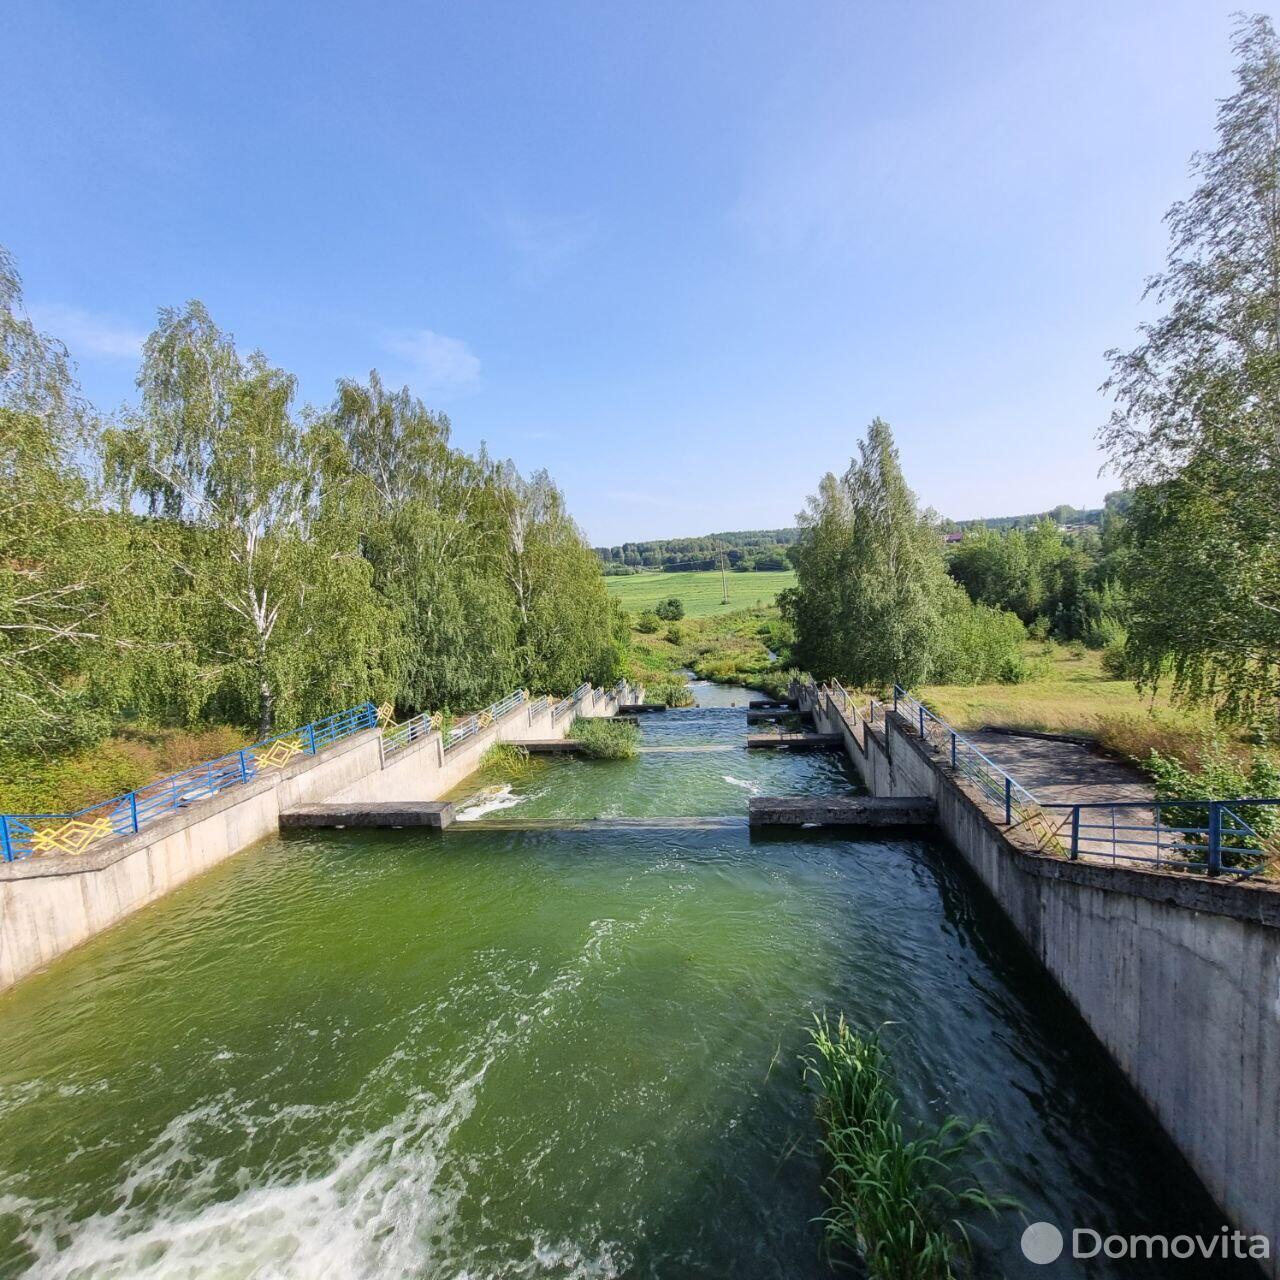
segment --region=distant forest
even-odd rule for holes
[[[722,551],[726,567],[738,572],[786,570],[793,567],[789,549],[797,542],[798,530],[791,528],[714,533],[701,537],[629,542],[616,546],[594,548],[607,576],[660,570],[672,572],[719,569]],[[943,519],[940,526],[945,533],[983,528],[1001,531],[1033,529],[1045,518],[1064,528],[1101,527],[1105,513],[1124,515],[1132,498],[1126,490],[1106,494],[1103,508],[1082,509],[1063,504],[1044,512],[961,521]]]
[[[659,570],[674,572],[719,569],[723,552],[725,567],[738,572],[787,570],[792,567],[787,552],[798,536],[796,528],[715,533],[700,537],[623,543],[619,546],[595,548],[607,575],[625,574]]]
[[[1014,516],[982,518],[966,521],[942,520],[942,528],[950,532],[982,528],[1004,531],[1016,529],[1027,530],[1034,528],[1045,518],[1062,527],[1090,526],[1101,527],[1105,514],[1124,515],[1130,507],[1132,494],[1123,490],[1105,494],[1103,507],[1087,509],[1077,508],[1064,504],[1043,512]]]

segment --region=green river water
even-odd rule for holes
[[[945,849],[924,840],[750,839],[745,797],[852,787],[837,756],[745,751],[745,691],[698,687],[708,706],[648,718],[642,756],[631,762],[542,761],[513,787],[477,777],[455,796],[464,818],[446,834],[337,832],[268,841],[203,876],[0,997],[0,1274],[67,1277],[813,1277],[831,1275],[813,1219],[823,1208],[813,1104],[798,1067],[813,1013],[844,1010],[859,1026],[888,1028],[908,1118],[956,1112],[992,1121],[989,1180],[1025,1206],[976,1224],[976,1274],[1158,1277],[1174,1263],[1026,1264],[1017,1243],[1027,1220],[1124,1232],[1217,1232],[1220,1216],[1067,1005]],[[611,832],[500,829],[486,819],[736,814],[741,825]],[[1253,1273],[1201,1262],[1181,1273],[1211,1277]]]

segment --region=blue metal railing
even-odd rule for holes
[[[1024,819],[1042,807],[1035,796],[946,722],[931,712],[899,686],[895,684],[893,710],[904,715],[923,740],[949,756],[952,770],[976,785],[990,800],[1003,807],[1005,825],[1012,825],[1015,818]]]
[[[70,813],[0,815],[0,854],[6,862],[46,854],[79,854],[102,840],[137,833],[163,817],[237,786],[246,785],[266,769],[279,767],[300,754],[314,755],[333,743],[376,725],[378,715],[372,703],[365,703],[254,744],[229,755],[194,766],[130,792]]]
[[[1273,812],[1280,807],[1280,799],[1188,800],[1184,799],[1118,802],[1046,803],[1041,807],[1064,814],[1060,829],[1067,833],[1068,857],[1151,864],[1169,870],[1202,872],[1214,877],[1225,872],[1249,877],[1263,870],[1277,851],[1275,839],[1258,830],[1258,819],[1249,820],[1237,810],[1264,807]]]
[[[1049,802],[1041,800],[898,685],[894,687],[894,710],[900,713],[925,742],[950,757],[952,771],[976,784],[986,797],[1003,807],[1005,825],[1025,822],[1040,829],[1042,847],[1049,845],[1069,858],[1148,864],[1166,870],[1200,872],[1214,877],[1226,871],[1241,875],[1257,874],[1280,853],[1280,844],[1268,834],[1272,822],[1249,821],[1236,810],[1255,808],[1280,809],[1280,799],[1094,801],[1090,802]]]

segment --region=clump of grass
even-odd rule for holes
[[[694,706],[696,700],[686,684],[679,680],[660,680],[645,686],[646,701],[660,703],[670,708]]]
[[[617,760],[633,758],[636,754],[640,735],[637,727],[629,722],[602,717],[575,717],[567,736],[583,745],[583,754],[592,759],[605,760]]]
[[[518,778],[527,774],[531,766],[530,752],[524,747],[516,743],[500,741],[490,745],[481,758],[481,766],[495,773],[500,773],[511,778]]]
[[[908,1139],[898,1115],[898,1102],[887,1058],[878,1033],[864,1036],[853,1031],[842,1016],[834,1026],[825,1016],[816,1018],[810,1033],[815,1055],[805,1061],[805,1075],[818,1091],[818,1112],[824,1131],[822,1145],[831,1169],[824,1185],[830,1205],[822,1219],[827,1248],[861,1253],[869,1280],[949,1280],[970,1255],[969,1238],[961,1215],[967,1211],[990,1211],[1017,1206],[1009,1198],[993,1195],[962,1171],[973,1142],[989,1130],[951,1115],[935,1130]]]

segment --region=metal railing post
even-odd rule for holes
[[[129,793],[129,801],[132,829],[135,834],[139,831],[139,823],[137,797],[136,791]]]
[[[953,730],[951,733],[951,767],[954,772],[957,768],[957,738],[956,734]]]
[[[1207,872],[1209,876],[1217,876],[1222,870],[1221,835],[1222,817],[1221,806],[1219,802],[1209,801],[1209,844]]]
[[[1077,804],[1072,810],[1071,829],[1071,839],[1070,856],[1071,860],[1079,860],[1079,842],[1080,808]]]
[[[898,711],[898,690],[896,684],[893,693],[893,709],[895,713]]]
[[[1012,825],[1012,779],[1006,775],[1005,780],[1005,821],[1006,825]]]
[[[14,858],[9,829],[9,818],[5,815],[0,815],[0,850],[3,854],[3,861],[13,861]]]
[[[241,777],[242,782],[247,784],[250,779],[247,760],[245,751],[243,749],[237,752],[239,758]]]
[[[920,706],[918,719],[919,721],[919,735],[923,741],[925,735],[925,712],[923,706]]]
[[[316,752],[315,727],[313,722],[308,725],[307,728],[309,747],[309,753],[315,756]]]

